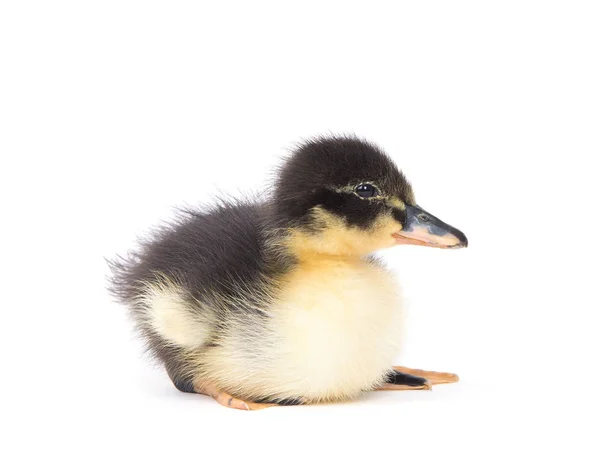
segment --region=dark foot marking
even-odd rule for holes
[[[303,403],[301,399],[299,398],[290,398],[276,401],[266,398],[258,400],[257,399],[256,403],[272,404],[274,404],[282,406],[291,406],[302,405]]]
[[[422,386],[427,385],[428,381],[424,378],[400,372],[396,370],[392,370],[392,371],[387,377],[385,381],[387,383],[398,385],[402,385],[414,387]]]
[[[290,406],[301,405],[303,404],[301,399],[291,398],[290,399],[286,399],[275,402],[279,405],[284,406]]]

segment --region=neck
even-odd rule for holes
[[[367,249],[354,238],[350,237],[340,237],[340,235],[331,234],[327,230],[316,232],[307,232],[300,230],[291,230],[287,235],[282,238],[280,245],[283,250],[300,262],[333,260],[342,261],[358,261],[373,251]]]

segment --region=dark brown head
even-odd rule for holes
[[[364,255],[373,251],[399,244],[415,244],[446,248],[467,246],[467,240],[463,233],[453,228],[417,206],[411,185],[387,155],[375,145],[354,137],[330,137],[311,140],[301,145],[282,167],[276,185],[273,204],[275,211],[298,245],[297,250],[309,250],[332,254],[351,255]]]

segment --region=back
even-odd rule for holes
[[[121,258],[111,263],[113,271],[113,292],[124,302],[134,301],[144,284],[155,282],[160,276],[166,276],[185,288],[190,295],[197,299],[217,294],[226,298],[234,298],[242,286],[253,285],[260,280],[265,269],[264,248],[264,211],[260,204],[248,202],[230,204],[224,203],[204,212],[191,210],[182,211],[176,222],[160,228],[147,240],[142,243],[139,250],[127,258]]]

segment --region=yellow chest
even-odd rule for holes
[[[274,327],[279,343],[277,371],[290,390],[318,400],[328,400],[351,397],[362,390],[368,390],[380,382],[383,375],[391,366],[399,348],[401,316],[401,302],[397,286],[389,272],[378,266],[359,260],[322,259],[300,264],[285,280],[283,289],[274,309]]]

